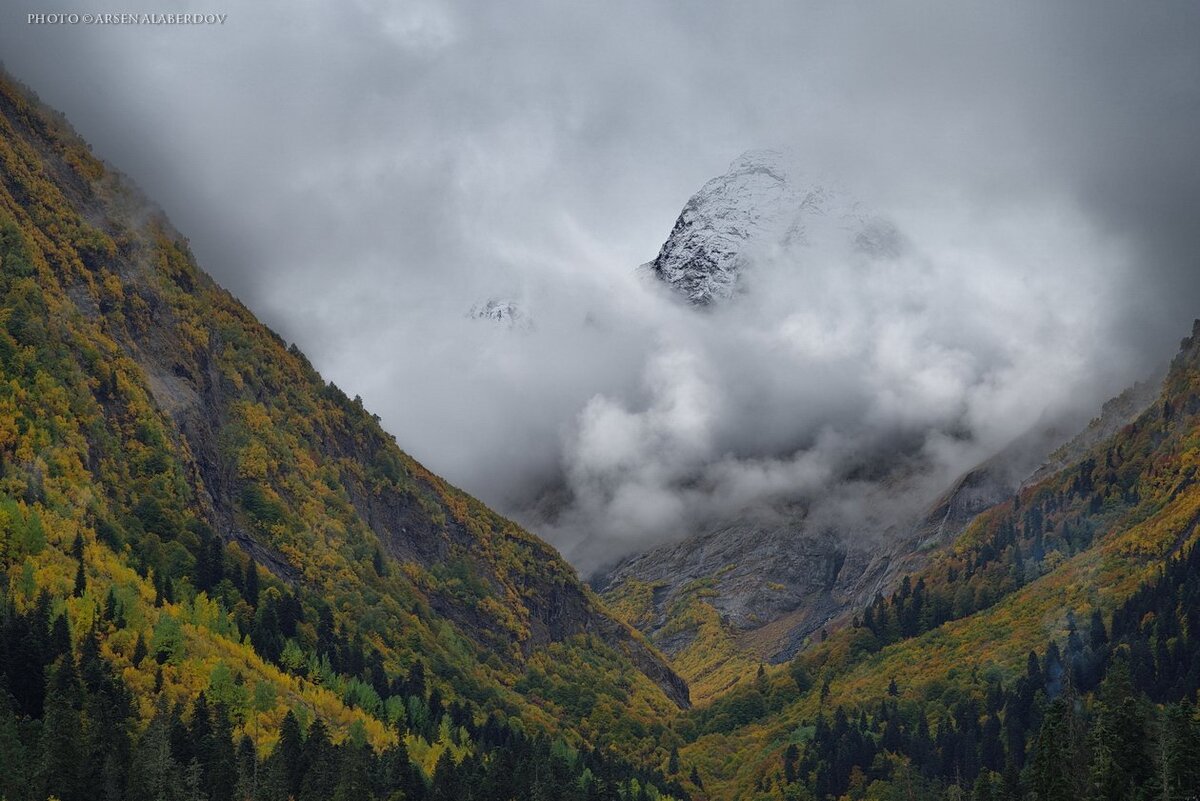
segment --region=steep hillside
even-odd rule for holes
[[[5,619],[14,632],[5,657],[17,660],[22,629],[43,630],[51,640],[35,661],[51,670],[51,686],[16,691],[17,725],[36,730],[41,703],[21,704],[50,690],[75,656],[93,646],[127,691],[140,720],[166,710],[191,720],[193,705],[221,695],[233,735],[266,750],[278,739],[289,709],[303,722],[318,719],[337,742],[349,732],[380,749],[403,739],[427,776],[442,753],[485,755],[474,728],[490,715],[498,726],[563,738],[563,748],[592,749],[650,767],[666,759],[667,722],[688,699],[688,688],[634,630],[612,618],[552,548],[428,472],[399,449],[362,405],[322,379],[294,346],[290,348],[196,266],[184,239],[120,176],[96,159],[61,119],[5,76],[0,84],[0,545],[6,583]],[[5,686],[24,681],[9,660]]]
[[[1193,706],[1200,683],[1198,536],[1200,489],[1196,482],[1200,444],[1200,320],[1171,366],[1158,399],[1142,414],[1068,466],[975,518],[954,544],[845,626],[792,661],[689,715],[681,730],[690,741],[680,752],[712,798],[1027,798],[1185,798],[1200,785],[1194,769],[1200,734]]]

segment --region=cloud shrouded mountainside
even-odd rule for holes
[[[360,393],[414,454],[450,479],[534,523],[584,570],[766,499],[824,490],[872,453],[906,454],[934,476],[948,479],[1049,414],[1092,408],[1162,360],[1198,305],[1195,214],[1200,192],[1193,142],[1200,140],[1195,5],[1126,6],[854,8],[772,4],[755,14],[716,3],[555,8],[541,4],[420,3],[324,9],[271,2],[233,13],[222,27],[26,26],[22,1],[0,33],[5,63],[74,121],[90,142],[163,204],[206,266],[340,385]],[[768,145],[801,154],[805,175],[828,175],[896,225],[910,247],[894,259],[865,262],[818,244],[799,262],[764,252],[758,276],[735,301],[699,314],[641,280],[633,268],[655,256],[688,198],[741,152]],[[491,297],[515,302],[535,324],[508,330],[463,314]]]
[[[642,347],[634,389],[607,388],[591,396],[563,433],[562,475],[529,514],[585,568],[661,540],[800,504],[813,527],[863,535],[906,525],[963,473],[1034,428],[1070,430],[1097,394],[1128,379],[1131,370],[1154,370],[1131,359],[1112,326],[1121,258],[1096,251],[1083,221],[1058,218],[1049,223],[1027,210],[1011,210],[1001,226],[1022,231],[1022,245],[1015,246],[942,210],[933,230],[918,217],[886,216],[795,163],[795,156],[759,151],[743,155],[690,199],[656,259],[642,268],[645,309],[623,316],[639,323]],[[1046,253],[1087,253],[1075,263],[1046,261]],[[947,230],[963,238],[958,248],[946,247]],[[606,325],[608,331],[629,329],[627,323]],[[594,325],[605,318],[589,309]]]

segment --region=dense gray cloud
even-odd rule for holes
[[[824,490],[850,465],[901,440],[940,481],[1047,416],[1090,407],[1163,360],[1200,310],[1199,6],[1194,3],[853,4],[670,2],[263,2],[240,8],[173,2],[171,10],[229,13],[222,27],[28,26],[25,13],[55,11],[21,0],[5,9],[0,46],[7,67],[68,116],[100,154],[136,179],[189,237],[203,265],[349,393],[359,393],[414,455],[478,495],[533,522],[583,567],[770,499]],[[716,314],[696,315],[641,282],[632,269],[654,255],[688,196],[744,149],[785,145],[897,220],[917,248],[895,265],[850,268],[838,252],[817,252],[803,270],[764,264],[761,291]],[[465,317],[466,309],[491,297],[514,299],[533,317],[533,330],[513,330]],[[112,11],[90,0],[60,10]]]

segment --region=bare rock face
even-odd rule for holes
[[[605,595],[617,597],[636,581],[653,587],[653,610],[641,628],[664,652],[675,656],[690,645],[696,632],[673,626],[671,610],[693,587],[704,586],[703,602],[714,608],[732,636],[752,631],[792,614],[796,617],[768,652],[755,655],[775,662],[792,656],[806,637],[862,594],[872,598],[880,561],[867,549],[849,546],[831,531],[810,532],[803,519],[770,523],[740,523],[703,533],[676,544],[656,549],[623,562],[603,579]]]
[[[978,513],[1010,497],[1018,482],[1007,461],[1000,460],[965,474],[921,514],[882,529],[844,530],[814,523],[800,511],[757,522],[736,522],[629,558],[593,582],[618,609],[629,605],[622,602],[642,588],[651,587],[650,608],[636,624],[657,647],[674,658],[689,650],[699,633],[697,626],[681,625],[677,616],[698,602],[714,609],[727,636],[749,661],[781,662],[791,658],[809,642],[845,623],[880,593],[889,594],[905,576],[921,568],[937,548],[952,541]]]
[[[737,158],[726,173],[709,181],[687,203],[655,260],[641,266],[696,306],[706,306],[734,297],[748,265],[759,255],[781,256],[803,266],[806,248],[820,242],[876,258],[893,258],[901,252],[901,238],[895,228],[835,187],[804,180],[783,154],[768,150],[754,150]]]

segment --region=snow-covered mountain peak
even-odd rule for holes
[[[526,314],[515,302],[493,298],[483,303],[472,306],[467,316],[472,319],[485,320],[504,325],[511,329],[528,329],[532,326],[532,322]]]
[[[743,175],[761,175],[782,183],[787,184],[789,170],[784,156],[780,151],[765,149],[757,149],[744,152],[732,162],[726,174],[713,180],[718,181],[732,176]]]
[[[783,153],[771,150],[750,150],[733,161],[725,174],[710,180],[688,201],[655,260],[642,266],[696,306],[706,306],[732,297],[737,292],[740,278],[753,253],[785,251],[800,264],[803,260],[801,249],[817,240],[839,241],[851,250],[876,258],[897,256],[900,239],[893,226],[873,215],[836,186],[807,179]]]

